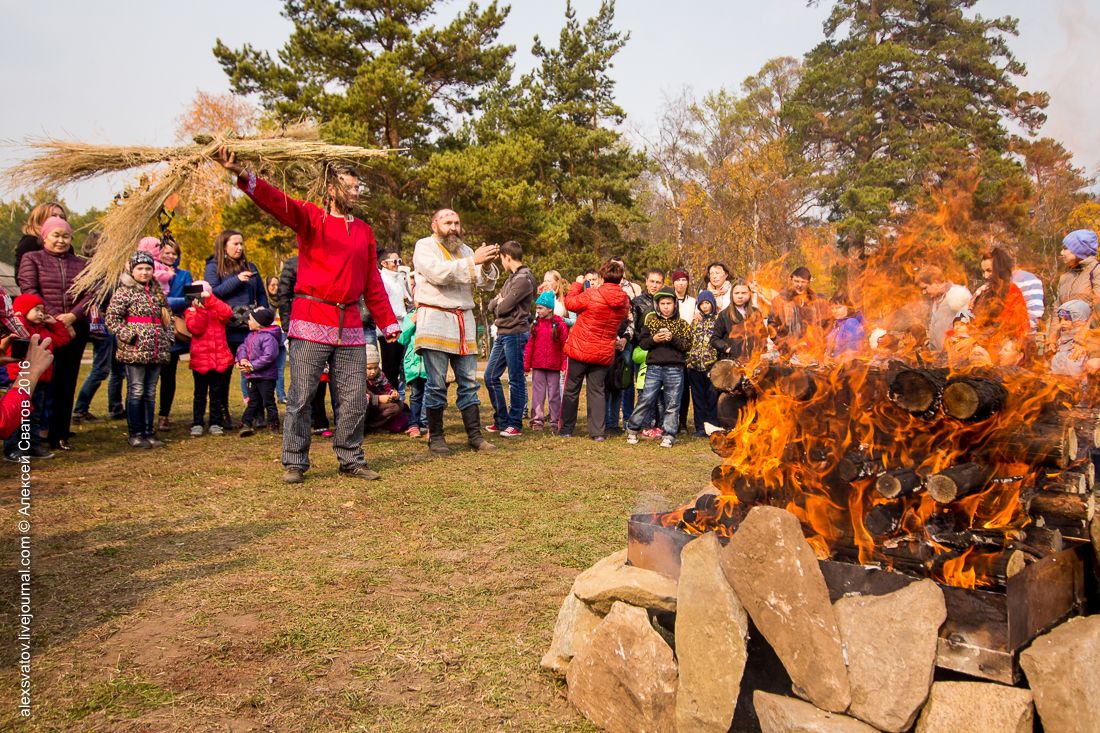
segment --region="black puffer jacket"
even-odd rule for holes
[[[276,296],[280,322],[285,332],[289,327],[291,309],[294,297],[294,289],[296,284],[298,271],[298,255],[290,258],[285,262],[279,277],[278,289]]]

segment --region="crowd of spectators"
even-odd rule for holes
[[[546,429],[566,439],[577,435],[582,386],[587,413],[583,432],[596,442],[621,433],[630,444],[649,438],[670,449],[686,432],[702,438],[717,421],[717,393],[708,373],[720,359],[748,366],[761,359],[808,367],[853,359],[886,360],[922,354],[922,360],[961,369],[994,365],[1038,368],[1068,379],[1086,379],[1099,371],[1100,276],[1095,231],[1075,230],[1062,240],[1065,272],[1049,295],[1039,277],[1016,266],[1007,247],[993,246],[981,256],[981,278],[972,289],[951,279],[935,264],[919,268],[912,283],[923,299],[898,310],[899,318],[867,323],[856,290],[819,294],[807,267],[794,268],[782,290],[770,291],[718,261],[705,267],[697,290],[688,271],[650,269],[634,284],[621,257],[568,279],[554,269],[539,277],[526,265],[521,243],[465,248],[457,214],[443,209],[433,219],[433,236],[417,243],[421,271],[411,272],[396,251],[382,251],[372,260],[396,323],[382,330],[374,320],[381,301],[358,305],[365,362],[363,405],[341,404],[334,393],[331,408],[337,424],[348,409],[360,411],[363,428],[430,438],[446,400],[447,359],[459,382],[458,405],[475,447],[490,447],[468,414],[479,404],[468,344],[476,344],[476,324],[462,322],[472,305],[473,287],[494,287],[498,265],[507,278],[486,306],[493,332],[482,375],[493,415],[485,431],[510,439]],[[302,292],[297,256],[265,280],[247,256],[243,233],[228,229],[216,236],[199,280],[180,266],[182,247],[169,236],[138,241],[126,272],[96,297],[74,294],[73,283],[97,248],[93,233],[77,255],[65,209],[54,201],[33,208],[17,250],[19,296],[0,303],[4,369],[0,379],[32,407],[29,436],[20,440],[7,399],[0,410],[8,460],[45,459],[70,448],[71,423],[125,418],[134,449],[160,448],[171,429],[179,364],[186,364],[194,383],[190,437],[282,431],[279,406],[288,400],[287,351],[303,327],[293,328],[292,302],[302,298],[327,303]],[[332,437],[325,396],[332,364],[323,357],[300,394],[312,434]],[[245,408],[237,420],[229,412],[234,368]],[[90,413],[90,404],[102,382],[107,381],[107,415]],[[92,366],[78,393],[78,372],[89,341]],[[346,303],[341,306],[335,344],[342,346]],[[446,455],[439,418],[433,452]],[[459,314],[457,337],[443,327]]]

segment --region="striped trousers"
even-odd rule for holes
[[[311,405],[326,364],[329,368],[329,382],[335,416],[335,427],[332,445],[342,469],[365,464],[362,446],[366,405],[366,353],[363,346],[340,346],[316,343],[292,338],[289,342],[288,352],[291,380],[283,429],[282,463],[286,467],[308,469],[311,440]]]

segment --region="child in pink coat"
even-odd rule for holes
[[[531,430],[541,430],[545,422],[544,402],[548,400],[551,428],[556,434],[560,428],[561,386],[560,376],[567,366],[563,348],[568,332],[568,327],[562,318],[554,314],[554,294],[550,291],[545,291],[539,295],[535,305],[536,317],[530,329],[530,337],[525,345],[524,360],[524,372],[532,374]]]
[[[166,297],[169,293],[171,282],[175,274],[175,269],[166,265],[161,261],[162,245],[161,241],[155,237],[150,236],[143,238],[139,241],[138,250],[148,253],[154,260],[154,279],[160,286]]]

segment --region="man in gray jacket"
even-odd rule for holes
[[[524,370],[524,353],[529,334],[530,316],[538,284],[530,269],[522,263],[522,246],[514,241],[504,242],[500,249],[501,263],[510,274],[499,294],[489,303],[489,310],[495,314],[496,337],[488,359],[484,380],[495,415],[494,423],[485,429],[491,432],[498,432],[503,437],[519,437],[522,433],[522,422],[527,403],[526,380]],[[508,372],[511,405],[506,401],[501,379],[506,368]]]

